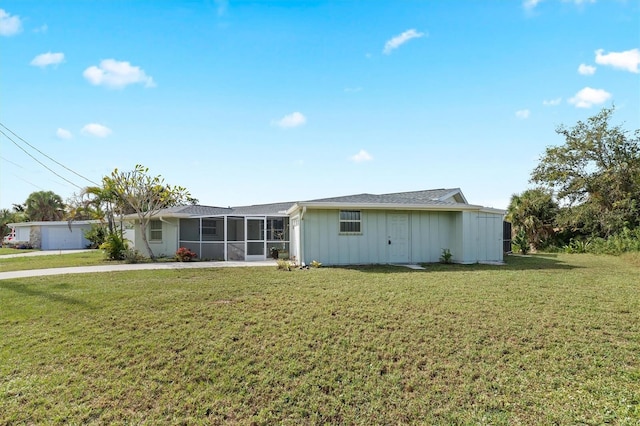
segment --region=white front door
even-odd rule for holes
[[[409,218],[407,213],[391,213],[387,215],[387,233],[388,231],[387,245],[389,252],[389,263],[409,263]]]

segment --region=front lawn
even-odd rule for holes
[[[396,267],[325,268],[287,272],[266,268],[231,268],[164,270],[46,277],[0,281],[0,424],[80,423],[209,424],[565,424],[638,424],[640,417],[640,268],[626,258],[585,255],[510,257],[506,266],[430,265],[425,272]]]
[[[4,258],[0,255],[0,272],[37,269],[83,266],[90,266],[120,263],[106,260],[104,253],[100,250],[94,250],[92,251],[76,253],[55,252],[57,253],[38,256],[31,256],[8,258]],[[24,251],[13,250],[14,252],[19,253]]]
[[[18,249],[7,247],[0,247],[0,256],[12,254],[18,254],[30,252],[34,251],[36,250],[30,249]]]

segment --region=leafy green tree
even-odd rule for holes
[[[560,126],[555,131],[565,139],[564,144],[547,148],[537,167],[532,172],[531,181],[545,186],[556,193],[557,197],[566,208],[560,218],[563,225],[573,228],[577,233],[607,237],[626,228],[634,228],[640,225],[640,130],[636,130],[633,134],[624,130],[618,125],[609,124],[615,108],[604,108],[601,112],[584,122],[580,121],[571,128]]]
[[[149,244],[146,231],[151,218],[162,209],[184,203],[191,198],[187,190],[179,186],[171,186],[164,183],[164,179],[159,176],[151,177],[148,173],[148,168],[137,164],[134,170],[127,172],[121,172],[116,168],[110,175],[103,178],[103,187],[112,192],[115,198],[123,207],[132,209],[138,217],[141,229],[141,235],[149,256],[155,260],[155,256]]]
[[[3,238],[9,234],[10,230],[7,224],[12,223],[22,222],[26,219],[23,213],[15,210],[4,209],[0,209],[0,238]]]
[[[29,221],[51,221],[62,220],[65,215],[65,204],[60,196],[51,191],[38,191],[30,194],[25,202],[25,212]]]
[[[522,194],[513,194],[508,207],[506,219],[512,223],[514,233],[522,235],[521,241],[528,241],[532,249],[539,249],[553,235],[556,216],[559,210],[558,205],[554,200],[550,191],[540,188],[525,190]]]

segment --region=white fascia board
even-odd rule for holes
[[[456,188],[455,190],[440,197],[437,199],[441,201],[454,196],[456,195],[460,195],[463,200],[464,204],[468,204],[468,202],[466,198],[462,192],[460,188]]]
[[[11,228],[21,227],[38,226],[59,226],[80,225],[97,224],[102,222],[98,220],[84,220],[82,221],[38,221],[28,222],[8,223],[7,226]]]
[[[370,210],[408,210],[415,211],[419,210],[424,211],[480,211],[489,213],[498,213],[502,214],[504,210],[492,209],[481,206],[467,204],[435,205],[413,204],[396,204],[374,203],[311,203],[298,203],[287,212],[291,214],[300,207],[319,209],[347,209]]]

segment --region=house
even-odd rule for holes
[[[11,230],[12,240],[11,245],[19,245],[23,244],[35,248],[43,250],[59,250],[82,249],[86,248],[91,244],[84,236],[84,232],[90,229],[92,225],[100,221],[40,221],[36,222],[27,222],[11,223],[7,225]]]
[[[506,211],[469,204],[460,189],[454,188],[384,194],[363,194],[304,201],[236,207],[182,206],[165,209],[154,216],[147,227],[147,237],[155,256],[172,256],[180,246],[196,252],[201,259],[222,260],[264,260],[272,255],[272,250],[278,250],[280,257],[287,256],[304,265],[316,260],[326,265],[438,262],[445,248],[453,254],[452,261],[460,263],[499,262],[503,261],[503,218]],[[136,214],[125,217],[134,223],[136,249],[145,253]]]

